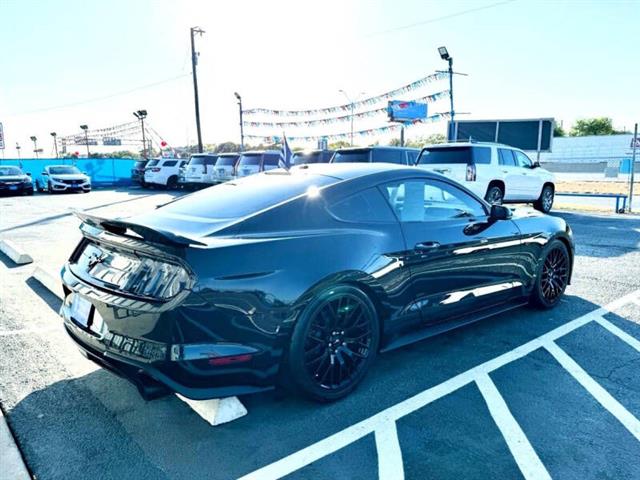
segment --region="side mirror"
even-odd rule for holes
[[[30,177],[33,175],[29,172],[26,172],[26,175]]]
[[[511,218],[512,214],[511,210],[507,207],[500,205],[491,205],[490,218],[494,220],[506,220]]]
[[[48,173],[45,171],[43,171],[42,174],[44,176],[48,176]]]

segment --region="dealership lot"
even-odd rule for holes
[[[145,403],[131,385],[86,361],[63,332],[57,312],[60,301],[31,277],[35,265],[17,266],[4,256],[0,257],[0,403],[31,472],[39,478],[240,478],[376,478],[399,478],[403,470],[405,478],[640,478],[640,375],[640,218],[560,213],[574,228],[577,251],[575,278],[560,306],[550,312],[522,309],[382,355],[363,384],[347,400],[320,406],[278,391],[242,398],[250,414],[229,424],[212,428],[175,396]],[[0,237],[14,242],[34,257],[34,264],[56,273],[79,238],[78,221],[68,210],[69,205],[99,215],[132,215],[173,199],[179,193],[121,189],[95,191],[90,194],[0,198]]]

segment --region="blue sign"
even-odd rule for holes
[[[390,121],[407,122],[424,119],[427,117],[427,103],[420,103],[413,101],[404,101],[394,100],[388,102],[387,112]]]

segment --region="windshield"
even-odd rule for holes
[[[292,161],[292,165],[298,165],[316,163],[320,163],[322,160],[322,156],[320,152],[311,152],[309,153],[298,153],[294,154]]]
[[[474,163],[479,164],[489,164],[491,159],[491,150],[487,147],[475,147],[461,146],[459,147],[435,147],[423,149],[418,161],[419,164],[470,164]]]
[[[81,173],[79,169],[74,166],[61,166],[57,167],[50,167],[49,169],[49,173],[54,175],[75,174],[79,174]]]
[[[218,159],[216,163],[216,166],[234,166],[237,161],[238,157],[239,156],[220,156],[222,157],[218,157]]]
[[[371,151],[367,149],[361,150],[353,150],[339,151],[335,153],[332,159],[332,163],[348,163],[352,162],[359,163],[366,163],[370,162],[370,153]]]
[[[242,155],[240,158],[239,165],[241,166],[254,165],[259,165],[261,160],[262,156],[261,154],[258,154],[254,155]]]
[[[217,185],[187,196],[160,208],[166,212],[210,219],[226,219],[242,217],[259,211],[305,193],[311,187],[322,187],[337,181],[334,177],[308,174],[291,175],[287,174],[260,174],[243,178],[238,180]]]
[[[18,167],[14,167],[10,166],[11,167],[0,167],[0,176],[8,176],[19,175],[23,175],[23,173]]]

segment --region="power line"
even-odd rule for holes
[[[89,99],[67,104],[42,108],[17,113],[13,115],[24,115],[65,108],[91,103],[124,95],[141,90],[150,88],[177,80],[192,75],[189,73],[187,74],[183,74],[141,86],[135,87],[131,89]]]
[[[517,1],[518,0],[505,0],[503,1],[458,12],[414,23],[396,27],[368,34],[364,37],[371,37],[395,32],[437,22],[448,19],[492,8]]]

